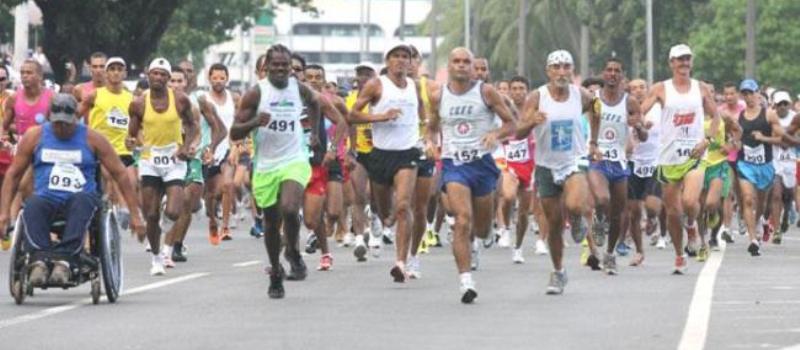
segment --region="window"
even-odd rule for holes
[[[394,37],[400,37],[401,28],[405,37],[416,36],[418,36],[418,32],[419,32],[416,25],[408,24],[407,24],[402,27],[398,27],[395,31],[394,33]]]
[[[318,36],[322,35],[326,36],[349,37],[356,37],[360,36],[360,24],[356,23],[343,23],[339,24],[327,23],[298,23],[293,26],[292,31],[293,35],[301,35]],[[370,37],[382,37],[384,34],[382,29],[378,26],[374,24],[366,24],[366,31]]]

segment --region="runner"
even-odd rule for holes
[[[337,113],[324,115],[336,128],[336,134],[328,148],[327,135],[324,126],[324,119],[320,118],[317,130],[319,143],[309,149],[312,172],[311,180],[304,191],[303,216],[306,227],[317,237],[317,243],[321,251],[320,264],[317,270],[326,271],[331,270],[333,263],[333,257],[328,248],[327,237],[331,232],[326,230],[324,211],[329,222],[337,222],[342,211],[342,189],[343,175],[337,152],[341,143],[348,131],[346,121]],[[346,114],[347,110],[343,100],[337,96],[323,93],[325,81],[325,71],[323,66],[313,64],[305,67],[304,75],[309,86],[326,99],[334,104],[341,114]],[[311,125],[312,120],[308,116],[304,116],[301,120],[305,136],[310,139],[310,133],[314,130]],[[360,261],[366,261],[366,246],[363,240],[363,236],[359,236],[357,246],[363,247],[355,257]]]
[[[141,131],[143,143],[141,158],[139,162],[139,170],[141,185],[142,208],[146,218],[146,229],[152,255],[150,274],[156,276],[165,274],[165,255],[161,251],[161,230],[160,223],[162,198],[166,195],[166,206],[163,214],[173,221],[177,220],[183,205],[183,184],[187,169],[186,161],[193,157],[194,151],[190,142],[183,143],[182,129],[187,140],[194,140],[197,132],[189,98],[184,93],[176,92],[166,86],[173,69],[165,58],[156,58],[151,63],[148,70],[149,90],[131,103],[129,111],[130,121],[126,145],[130,150],[136,146],[137,138]]]
[[[787,232],[790,225],[789,218],[789,213],[792,208],[792,203],[796,190],[796,163],[797,163],[795,151],[787,141],[773,147],[774,154],[773,159],[776,176],[771,197],[770,214],[772,227],[780,228],[773,234],[772,242],[775,244],[781,244],[783,235]],[[785,91],[778,91],[773,95],[774,105],[774,111],[779,118],[782,129],[787,130],[796,113],[789,109],[792,103],[790,95]]]
[[[265,232],[265,245],[269,258],[270,285],[268,291],[269,298],[283,298],[285,294],[283,283],[284,276],[290,280],[304,280],[307,274],[307,269],[299,250],[298,241],[300,226],[299,212],[303,192],[311,177],[312,170],[308,160],[307,147],[301,124],[301,116],[305,107],[307,116],[311,118],[312,132],[309,142],[310,146],[316,146],[319,141],[317,137],[321,106],[325,112],[334,115],[339,111],[321,102],[320,97],[290,74],[292,52],[280,43],[268,48],[266,62],[267,78],[259,81],[258,85],[247,92],[242,99],[230,136],[233,141],[244,139],[252,131],[255,149],[252,180],[253,196],[262,215]],[[290,262],[291,270],[287,277],[280,262],[281,242],[280,230],[282,226],[286,241],[285,257]]]
[[[589,145],[588,153],[594,159],[599,159],[597,139],[599,126],[599,115],[593,108],[595,98],[588,90],[571,85],[573,70],[573,59],[571,54],[564,50],[558,50],[549,54],[546,62],[546,73],[550,82],[529,93],[516,135],[524,137],[533,130],[536,141],[535,158],[537,163],[534,175],[536,186],[548,224],[548,240],[553,267],[546,293],[554,295],[562,294],[567,281],[567,274],[562,262],[564,241],[562,234],[564,208],[572,227],[579,227],[583,216],[590,215],[591,208],[587,205],[590,193],[585,173],[579,169],[578,160],[587,153],[585,135],[580,129],[584,112],[588,113],[590,122]],[[583,239],[586,231],[573,230],[573,240],[580,243]]]
[[[618,274],[615,251],[618,240],[623,232],[623,221],[627,218],[626,213],[629,169],[626,154],[626,146],[634,136],[640,142],[647,141],[648,134],[641,121],[640,103],[624,91],[624,71],[622,62],[614,57],[607,59],[603,71],[603,86],[596,94],[598,100],[600,119],[598,148],[603,158],[591,162],[588,176],[590,188],[595,198],[596,214],[600,221],[609,223],[608,241],[602,263],[603,270],[610,275]],[[641,264],[644,258],[641,243],[641,235],[633,235],[637,248],[637,253],[634,257],[631,264],[635,266]],[[634,129],[629,134],[629,128]]]
[[[713,137],[704,133],[702,116],[708,114],[714,116],[709,129],[716,131],[720,122],[713,97],[707,87],[691,77],[693,58],[691,50],[687,45],[679,44],[671,48],[669,54],[669,62],[673,78],[654,85],[647,98],[642,104],[642,110],[646,113],[657,103],[662,104],[660,143],[660,152],[657,171],[658,180],[662,183],[663,198],[668,220],[667,224],[676,256],[673,274],[686,274],[688,263],[683,253],[683,238],[682,217],[686,215],[688,240],[696,239],[697,231],[695,221],[700,211],[699,201],[704,179],[704,169],[701,160]]]
[[[12,95],[13,91],[7,89],[10,83],[10,77],[8,69],[5,65],[0,64],[0,125],[2,125],[3,115],[5,108],[5,100]],[[2,142],[0,145],[0,183],[2,183],[6,172],[12,161],[12,155],[10,146]],[[4,239],[0,240],[0,247],[3,250],[9,250],[12,243],[8,234]]]
[[[736,162],[738,154],[738,149],[729,151],[727,160],[730,168],[730,177],[733,184],[733,190],[725,199],[723,213],[723,224],[720,230],[720,236],[728,243],[733,243],[734,239],[729,230],[733,228],[732,224],[734,213],[734,204],[735,200],[739,202],[741,197],[738,182],[738,177],[736,169]],[[723,100],[725,101],[718,106],[718,111],[721,116],[726,116],[730,119],[737,120],[742,111],[746,108],[745,102],[740,99],[737,84],[733,82],[726,82],[723,86]],[[739,231],[741,235],[746,234],[746,227],[741,212],[741,205],[737,205]]]
[[[240,97],[237,93],[232,92],[227,89],[229,75],[228,68],[220,63],[215,63],[208,69],[208,79],[211,85],[211,90],[205,95],[205,100],[209,102],[214,109],[216,114],[222,122],[225,138],[216,146],[211,163],[204,166],[203,175],[205,182],[205,201],[209,232],[208,237],[211,245],[218,245],[221,240],[231,240],[230,223],[230,218],[236,202],[237,190],[234,184],[234,173],[238,159],[230,157],[231,147],[230,141],[227,136],[227,132],[233,124],[236,107],[239,103]],[[217,219],[217,210],[220,197],[222,201],[222,229],[220,233]]]
[[[413,226],[412,200],[422,151],[418,148],[420,115],[424,113],[424,108],[415,82],[408,76],[412,51],[406,44],[390,45],[384,56],[388,74],[369,81],[360,93],[348,116],[351,123],[372,123],[374,149],[370,155],[371,164],[367,169],[372,191],[379,215],[386,228],[396,224],[396,261],[390,272],[395,282],[401,283],[406,281],[406,262],[408,257]],[[370,113],[363,113],[362,109],[370,103]]]
[[[79,84],[73,88],[72,92],[79,104],[82,103],[84,99],[91,95],[98,88],[105,86],[106,82],[107,62],[107,57],[105,53],[101,52],[96,52],[91,54],[87,63],[89,64],[91,75],[91,81]],[[88,110],[83,113],[85,114],[80,114],[81,117],[88,117]]]
[[[188,231],[191,221],[191,215],[200,209],[200,200],[203,193],[204,178],[202,172],[203,161],[212,162],[214,150],[225,137],[227,131],[211,105],[207,100],[205,95],[192,94],[188,96],[191,103],[192,114],[196,123],[200,126],[200,131],[194,140],[189,140],[184,137],[184,142],[189,143],[196,152],[193,157],[187,163],[187,172],[184,178],[184,201],[178,218],[171,226],[164,239],[165,267],[174,267],[174,262],[185,262],[189,259],[184,254],[183,241]],[[184,69],[177,67],[173,67],[168,87],[176,92],[185,93],[188,80]]]
[[[494,199],[494,192],[499,172],[491,157],[491,151],[498,141],[510,136],[514,129],[513,117],[504,100],[491,85],[472,79],[473,55],[467,48],[456,48],[450,52],[448,67],[449,83],[433,95],[431,116],[427,131],[427,152],[430,158],[435,157],[438,134],[442,132],[443,185],[450,201],[451,210],[456,218],[453,237],[453,251],[460,279],[461,303],[472,303],[478,295],[470,270],[470,241],[473,233],[479,238],[484,239],[490,236]],[[495,112],[503,120],[502,128],[494,129]]]

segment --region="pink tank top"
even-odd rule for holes
[[[51,89],[42,89],[41,95],[38,101],[32,105],[29,105],[25,100],[23,87],[17,90],[15,99],[14,112],[14,121],[18,135],[23,135],[29,128],[45,121],[49,110],[50,103],[53,93]],[[41,115],[40,118],[36,116]]]

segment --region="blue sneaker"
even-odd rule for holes
[[[619,242],[616,247],[616,251],[618,255],[623,256],[627,256],[630,252],[631,248],[628,246],[623,242]]]
[[[260,220],[256,220],[250,230],[250,235],[255,238],[260,238],[264,235],[261,221]]]

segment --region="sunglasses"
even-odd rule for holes
[[[74,114],[76,111],[73,107],[69,106],[63,106],[55,105],[51,107],[51,112],[54,113],[59,113]]]

